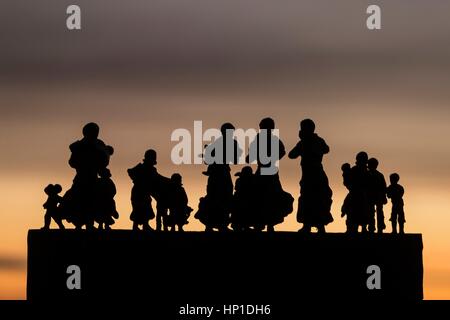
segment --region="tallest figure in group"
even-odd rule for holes
[[[319,233],[325,233],[325,226],[333,221],[331,213],[332,193],[327,176],[323,168],[322,162],[323,156],[329,152],[329,147],[324,140],[315,133],[315,123],[310,119],[301,120],[299,134],[300,140],[294,148],[289,153],[289,158],[294,159],[301,157],[301,161],[302,177],[300,183],[300,194],[298,206],[297,219],[298,223],[303,223],[303,227],[300,231],[309,233],[312,227],[316,227]]]

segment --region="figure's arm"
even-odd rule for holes
[[[301,142],[298,142],[296,146],[289,152],[288,157],[291,159],[295,159],[301,156],[302,151],[301,148]]]

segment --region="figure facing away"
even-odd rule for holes
[[[387,189],[387,197],[391,199],[392,205],[392,209],[391,216],[390,220],[392,225],[392,233],[395,234],[397,233],[397,222],[399,227],[399,233],[404,235],[404,225],[406,221],[405,218],[403,197],[404,193],[404,188],[399,184],[400,176],[396,173],[390,174],[390,185]]]
[[[344,187],[345,186],[349,192],[345,198],[343,204],[341,208],[341,217],[344,217],[349,215],[350,214],[351,198],[350,192],[351,186],[351,165],[348,163],[344,163],[341,167]]]
[[[347,225],[347,233],[357,233],[360,226],[361,228],[361,232],[367,232],[367,226],[369,223],[369,214],[370,210],[369,206],[368,189],[368,169],[367,167],[368,157],[367,153],[362,151],[356,155],[356,163],[350,170],[348,179],[349,189],[348,204],[346,205]]]
[[[375,232],[375,224],[378,233],[382,233],[385,228],[383,206],[387,203],[386,192],[387,185],[384,176],[381,172],[377,170],[379,164],[378,160],[374,158],[370,158],[368,161],[368,187],[369,213],[370,214],[369,219],[368,231],[372,233]],[[376,218],[376,224],[375,221],[375,216]]]
[[[132,212],[130,216],[130,220],[133,221],[133,230],[138,230],[141,225],[143,230],[152,230],[148,222],[156,217],[155,216],[152,206],[152,200],[150,194],[150,189],[149,182],[153,177],[156,171],[155,164],[156,166],[156,151],[151,149],[146,151],[143,162],[128,170],[128,174],[133,183],[133,187],[131,193]]]
[[[310,119],[301,120],[299,135],[300,140],[294,148],[289,153],[289,158],[294,159],[301,157],[301,161],[302,177],[300,183],[300,196],[298,202],[297,222],[303,223],[303,228],[298,231],[309,233],[312,227],[316,227],[319,233],[325,233],[325,226],[332,222],[333,218],[331,214],[332,194],[328,179],[322,164],[323,156],[330,151],[329,147],[323,139],[315,133],[315,123]]]
[[[235,127],[230,123],[226,123],[221,126],[221,136],[205,148],[205,158],[209,164],[206,172],[202,173],[208,177],[206,196],[202,197],[199,202],[199,208],[194,217],[205,225],[205,231],[212,231],[217,228],[220,231],[229,231],[228,226],[230,222],[230,215],[233,193],[233,184],[230,172],[230,164],[237,164],[239,158],[242,152],[237,141],[234,139],[233,134]]]
[[[190,214],[193,210],[192,208],[188,206],[188,197],[186,192],[183,186],[182,179],[182,175],[176,173],[171,176],[171,187],[169,209],[169,214],[168,221],[170,221],[171,231],[175,231],[175,227],[177,227],[179,232],[183,232],[184,231],[183,227],[188,224],[188,221]]]
[[[98,224],[98,229],[102,229],[109,230],[115,222],[114,219],[119,219],[119,213],[117,212],[116,205],[114,198],[117,192],[115,184],[111,178],[112,176],[110,170],[105,167],[100,173],[100,178],[98,182],[98,205],[96,221]]]
[[[53,219],[60,229],[65,229],[65,228],[62,222],[62,214],[59,205],[62,201],[62,197],[58,194],[62,192],[62,186],[58,184],[52,185],[54,184],[49,184],[44,190],[44,191],[48,197],[47,201],[45,202],[43,206],[46,211],[44,217],[44,227],[41,229],[47,230],[50,228],[51,220]]]
[[[255,191],[258,199],[255,203],[255,210],[259,214],[254,216],[255,220],[252,222],[254,230],[261,231],[266,228],[267,232],[271,232],[275,231],[274,227],[283,222],[285,217],[293,211],[293,197],[282,189],[277,166],[277,162],[283,158],[286,153],[284,143],[274,134],[275,124],[273,118],[265,118],[260,121],[259,125],[260,131],[254,140],[250,143],[248,157],[248,162],[252,162],[256,161],[258,166],[255,175]]]

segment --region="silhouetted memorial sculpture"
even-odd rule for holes
[[[205,231],[212,231],[217,228],[220,231],[227,231],[230,220],[230,216],[233,194],[233,184],[230,172],[230,164],[237,164],[242,152],[237,141],[233,138],[233,134],[235,127],[230,123],[226,123],[221,126],[221,131],[222,135],[211,144],[206,147],[204,153],[204,157],[209,165],[206,172],[202,173],[208,177],[207,188],[207,194],[200,199],[198,210],[195,215],[195,218],[205,225]],[[231,144],[232,148],[226,148]]]
[[[399,233],[404,235],[404,225],[406,221],[405,218],[403,197],[404,193],[404,187],[398,184],[400,177],[397,173],[390,174],[390,185],[387,189],[387,197],[391,199],[392,205],[392,209],[391,216],[390,220],[392,225],[392,233],[397,234],[397,222],[399,227]]]
[[[369,223],[369,219],[370,213],[368,192],[369,188],[369,178],[367,164],[368,160],[368,156],[366,152],[359,152],[356,157],[356,164],[350,169],[347,183],[349,187],[348,203],[345,204],[346,208],[347,221],[346,221],[348,233],[357,233],[360,226],[361,228],[361,232],[367,232],[367,226]]]
[[[320,233],[325,233],[325,226],[333,221],[331,213],[332,193],[327,176],[323,168],[322,162],[323,156],[329,152],[329,147],[324,140],[315,133],[315,123],[310,119],[301,120],[299,135],[300,140],[294,148],[289,152],[289,158],[294,159],[301,157],[301,161],[302,177],[300,183],[300,196],[298,202],[297,221],[303,224],[302,232],[310,232],[312,227],[316,227]]]
[[[233,200],[231,214],[231,226],[234,231],[248,231],[252,227],[254,227],[258,220],[258,209],[256,205],[258,199],[256,196],[256,181],[251,166],[245,166],[241,171],[235,174],[238,178],[235,183],[235,192],[233,196]]]
[[[63,218],[61,210],[59,206],[62,201],[62,197],[58,194],[62,192],[62,186],[58,184],[52,185],[54,184],[49,184],[44,190],[48,197],[47,201],[45,202],[43,206],[46,211],[44,217],[44,225],[42,229],[47,230],[50,228],[51,220],[53,219],[60,229],[65,229],[65,228],[62,222]]]
[[[149,183],[154,177],[156,170],[155,166],[156,164],[156,151],[152,150],[146,150],[143,162],[128,170],[128,174],[133,182],[133,187],[131,193],[132,212],[130,216],[130,220],[133,221],[133,230],[139,230],[139,226],[142,226],[143,230],[152,230],[148,222],[156,217],[152,207],[152,199],[150,195],[150,188]]]
[[[258,214],[254,216],[253,226],[255,230],[262,231],[265,227],[268,232],[274,232],[274,226],[283,222],[285,217],[293,211],[293,204],[294,200],[292,196],[283,190],[280,180],[278,170],[275,166],[277,161],[281,160],[286,154],[284,143],[272,133],[275,128],[275,121],[271,118],[263,118],[259,125],[260,131],[255,138],[250,144],[247,161],[251,163],[256,161],[258,166],[255,175],[255,191],[257,196],[257,200],[254,204],[255,210]],[[265,174],[262,170],[275,167],[276,170],[270,174]],[[267,157],[266,161],[260,158],[264,153]],[[278,150],[272,150],[272,147],[278,147]],[[265,150],[261,150],[262,146]]]
[[[99,126],[94,123],[89,123],[83,127],[83,138],[70,145],[71,155],[69,162],[70,166],[76,170],[76,174],[71,189],[67,191],[63,197],[61,208],[68,221],[74,224],[77,229],[81,229],[84,225],[88,229],[93,229],[95,219],[98,214],[99,184],[99,175],[102,170],[106,169],[109,164],[110,158],[114,151],[112,147],[105,144],[102,140],[98,139],[99,131]]]
[[[169,212],[168,221],[171,228],[171,231],[175,231],[176,226],[180,232],[184,231],[183,227],[188,224],[188,221],[190,214],[193,210],[192,208],[188,206],[188,197],[182,183],[182,175],[176,173],[171,176],[171,184],[169,206]]]
[[[372,233],[375,232],[375,226],[378,233],[382,233],[386,226],[384,222],[384,217],[383,206],[387,203],[386,192],[387,185],[384,176],[381,172],[377,170],[379,164],[378,160],[374,158],[370,158],[368,161],[368,194],[370,214],[369,218],[368,231]],[[376,216],[376,222],[374,221]]]

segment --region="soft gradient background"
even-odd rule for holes
[[[0,299],[25,299],[26,271],[26,237],[28,229],[42,227],[43,220],[44,187],[49,183],[61,183],[65,190],[70,187],[74,173],[67,163],[70,143],[80,138],[82,125],[90,120],[101,124],[101,138],[116,148],[110,167],[118,188],[117,203],[121,216],[115,228],[130,228],[130,182],[125,170],[140,161],[146,148],[155,148],[159,154],[158,170],[163,174],[182,173],[192,208],[205,191],[206,177],[202,175],[203,166],[174,166],[170,160],[170,133],[177,128],[192,128],[194,120],[203,120],[205,129],[229,121],[242,128],[256,127],[262,117],[271,116],[275,119],[286,147],[291,148],[296,144],[299,121],[308,116],[316,121],[318,133],[327,140],[332,152],[323,160],[334,192],[333,212],[335,221],[327,230],[340,233],[346,229],[340,215],[340,207],[346,191],[342,184],[340,165],[344,162],[354,162],[355,153],[363,149],[380,160],[380,169],[386,176],[397,171],[405,188],[407,232],[422,233],[424,238],[425,299],[450,299],[450,199],[449,195],[450,161],[450,41],[450,3],[443,1],[369,1],[382,7],[382,30],[374,32],[365,28],[367,1],[171,0],[94,1],[77,0],[82,9],[82,31],[70,32],[65,29],[65,8],[73,2],[50,0],[29,1],[18,0],[0,2]],[[298,197],[299,162],[285,159],[281,161],[281,178],[285,189]],[[292,214],[277,230],[296,230],[300,227]],[[192,219],[187,229],[199,231],[203,227]]]

